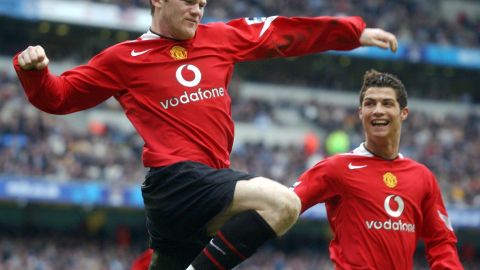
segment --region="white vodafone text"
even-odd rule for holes
[[[181,104],[187,104],[191,102],[196,102],[208,99],[225,96],[225,92],[224,88],[220,87],[221,88],[215,88],[203,90],[200,88],[195,92],[187,93],[187,91],[184,91],[183,94],[177,97],[173,97],[160,102],[161,106],[166,110],[171,107],[175,107]]]

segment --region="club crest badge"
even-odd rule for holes
[[[187,58],[187,51],[184,47],[178,46],[173,46],[170,50],[170,54],[173,59],[178,60],[182,60]]]
[[[392,188],[396,187],[397,185],[397,180],[396,176],[392,173],[390,172],[388,172],[383,175],[383,181],[387,187]]]

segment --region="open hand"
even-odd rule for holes
[[[393,52],[397,52],[398,44],[396,37],[391,33],[378,28],[365,28],[360,37],[360,42],[362,46],[374,46],[385,49],[389,49]]]

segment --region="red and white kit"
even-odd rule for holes
[[[431,269],[463,269],[459,261],[456,249],[457,240],[450,223],[435,176],[424,165],[400,155],[395,160],[386,160],[375,156],[366,150],[362,145],[350,153],[335,155],[320,162],[301,176],[293,189],[302,200],[302,212],[316,204],[324,202],[331,228],[335,234],[330,246],[331,258],[337,269],[379,269],[400,270],[413,269],[413,259],[418,239],[424,239],[427,256]]]
[[[122,42],[105,50],[94,57],[87,65],[79,66],[58,76],[51,74],[48,69],[27,71],[21,69],[15,55],[14,66],[30,102],[42,110],[54,114],[66,114],[90,108],[113,96],[120,102],[128,118],[144,140],[143,162],[146,167],[160,167],[187,160],[200,162],[215,168],[224,168],[230,165],[229,157],[234,139],[234,127],[231,115],[231,102],[227,89],[236,62],[284,56],[296,56],[329,50],[349,50],[360,46],[359,39],[366,23],[359,17],[336,18],[330,17],[304,18],[290,18],[277,16],[260,19],[237,19],[227,23],[219,22],[199,25],[195,38],[184,41],[163,38],[150,32],[133,41]]]

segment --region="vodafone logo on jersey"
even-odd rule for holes
[[[179,83],[186,87],[193,87],[199,84],[201,80],[202,76],[201,72],[196,66],[188,64],[189,65],[185,64],[179,67],[176,71],[176,78]],[[186,67],[186,69],[192,71],[195,77],[191,80],[187,80],[183,77],[182,72],[185,67]]]
[[[404,209],[404,204],[403,200],[400,196],[390,195],[385,199],[384,203],[384,207],[388,215],[392,216],[393,217],[399,217],[402,213]],[[393,196],[394,198],[395,203],[396,202],[398,206],[397,210],[394,211],[390,206],[390,201]]]
[[[180,106],[178,105],[188,104],[192,102],[197,102],[214,98],[226,96],[225,89],[222,87],[207,89],[203,89],[199,87],[192,91],[191,89],[183,91],[181,95],[172,97],[168,99],[160,101],[162,108],[166,110],[170,108]],[[196,87],[200,83],[202,78],[202,74],[200,69],[194,65],[190,64],[183,64],[177,68],[175,74],[176,78],[180,85],[190,88]]]
[[[390,195],[385,198],[384,203],[384,208],[387,214],[392,217],[387,220],[369,220],[365,221],[367,229],[372,230],[398,231],[404,232],[408,232],[415,233],[415,224],[408,223],[401,220],[392,220],[392,218],[397,218],[401,216],[404,210],[405,204],[403,200],[400,196],[396,195]],[[392,204],[396,205],[392,207]],[[391,202],[393,198],[393,203]]]

